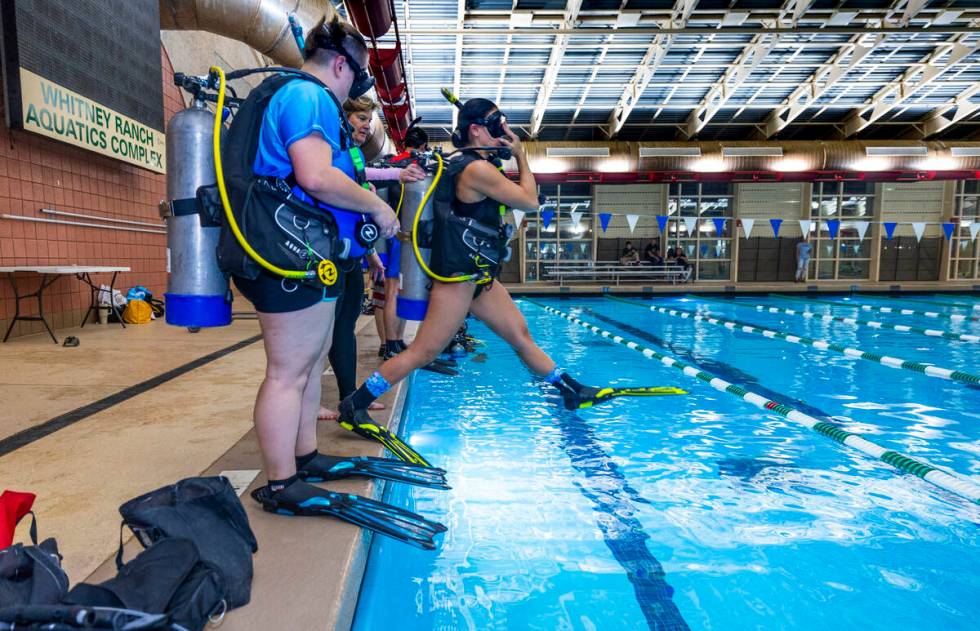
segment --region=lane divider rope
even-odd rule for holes
[[[960,334],[937,329],[929,329],[908,325],[896,324],[838,316],[820,314],[809,311],[801,311],[766,305],[753,305],[757,311],[767,311],[771,313],[780,313],[788,315],[796,315],[808,319],[814,319],[826,322],[840,322],[857,326],[865,326],[870,328],[894,330],[900,332],[915,333],[931,337],[936,337],[972,343],[980,343],[980,336],[969,334]],[[729,304],[750,308],[753,306],[739,303],[733,301]]]
[[[947,314],[938,312],[926,311],[871,305],[860,303],[839,302],[809,298],[806,299],[792,296],[770,294],[771,297],[796,302],[815,303],[861,309],[865,311],[882,313],[945,319],[955,322],[972,321],[980,321],[980,317],[957,314]]]
[[[600,336],[639,352],[648,358],[657,360],[663,365],[682,371],[685,375],[707,383],[716,390],[730,394],[762,409],[774,413],[839,443],[855,449],[905,472],[919,477],[936,486],[980,505],[980,486],[968,479],[941,470],[898,452],[887,449],[866,439],[861,435],[841,428],[803,413],[793,407],[771,400],[707,373],[699,368],[653,350],[564,312],[523,296],[524,301],[581,326]]]
[[[908,302],[938,306],[953,307],[974,310],[980,310],[980,304],[970,304],[955,302],[946,302],[923,300],[915,299],[902,296],[901,300]]]
[[[847,347],[827,341],[782,332],[737,320],[728,320],[709,313],[700,313],[688,310],[664,307],[655,305],[651,306],[612,296],[606,295],[609,299],[666,315],[706,322],[733,331],[758,334],[768,339],[779,339],[795,344],[807,346],[826,351],[832,351],[850,357],[874,362],[891,368],[902,369],[932,377],[956,381],[972,385],[980,385],[980,376],[962,371],[948,369],[937,366],[864,351],[860,349]]]

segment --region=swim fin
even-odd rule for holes
[[[376,425],[366,410],[355,410],[349,399],[345,399],[340,405],[338,422],[342,427],[363,437],[377,441],[383,445],[400,460],[404,462],[429,467],[433,466],[424,457],[396,436],[390,433],[385,427]]]
[[[451,376],[458,376],[460,372],[442,363],[434,361],[420,368],[440,374]]]
[[[270,491],[268,486],[262,486],[250,494],[268,512],[285,515],[312,516],[332,516],[372,531],[423,549],[432,550],[436,547],[434,537],[448,529],[443,525],[401,508],[358,495],[334,492],[319,488],[301,480],[296,480],[285,488],[274,493]]]
[[[369,477],[441,489],[449,489],[444,469],[402,462],[398,460],[370,457],[344,457],[330,456],[318,453],[313,459],[298,470],[297,474],[302,480],[313,483],[337,480],[349,477]]]
[[[599,388],[582,385],[564,373],[559,381],[555,385],[562,393],[565,408],[569,410],[585,409],[623,396],[638,396],[642,397],[678,395],[688,394],[688,392],[679,388],[666,386],[648,387],[607,387]]]

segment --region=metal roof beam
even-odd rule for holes
[[[980,109],[980,103],[971,102],[971,98],[980,94],[980,84],[976,84],[958,95],[947,104],[935,109],[921,121],[924,137],[929,137],[936,134],[961,121]]]
[[[796,27],[801,16],[811,7],[815,0],[791,0],[780,9],[779,23],[789,23],[791,26]]]
[[[967,44],[963,43],[957,38],[952,38],[939,46],[922,60],[926,65],[919,68],[909,69],[898,78],[882,88],[862,106],[850,114],[844,125],[845,137],[849,137],[863,130],[921,90],[927,87],[958,63],[980,48],[980,40]]]
[[[865,44],[860,43],[864,36],[856,36],[836,54],[822,67],[797,88],[787,99],[770,114],[765,123],[765,137],[770,138],[790,124],[804,111],[837,84],[839,80],[860,64],[876,45],[885,37],[878,34]]]
[[[606,129],[606,136],[613,139],[622,128],[665,57],[674,37],[670,35],[655,35],[651,41],[641,61],[620,97],[616,106],[610,115]],[[671,28],[683,28],[697,4],[698,0],[676,0],[671,16],[670,23]]]
[[[535,138],[538,134],[552,94],[556,86],[557,80],[565,50],[569,42],[570,36],[566,34],[557,34],[549,56],[548,67],[545,72],[531,117],[530,126],[530,138]],[[574,28],[582,2],[582,0],[568,0],[563,16],[561,28],[566,29]]]
[[[770,51],[778,35],[758,35],[744,48],[742,53],[708,92],[701,102],[689,116],[686,122],[684,135],[688,138],[694,137],[708,124],[717,112],[721,109],[748,78]]]
[[[463,28],[465,20],[466,0],[458,0],[456,21],[457,31],[455,46],[455,57],[453,87],[453,95],[459,96],[461,89],[462,56],[463,50]],[[458,108],[452,106],[452,118],[453,126],[455,129],[458,119]]]
[[[499,74],[499,85],[494,103],[500,107],[503,94],[504,82],[509,63],[511,51],[511,46],[513,39],[513,35],[508,35],[506,45],[505,45],[503,58]],[[518,0],[512,0],[512,12],[517,9]],[[441,64],[437,68],[442,69]]]

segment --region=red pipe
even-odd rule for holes
[[[357,30],[374,40],[385,35],[390,30],[393,20],[393,15],[389,0],[348,0],[346,4],[352,21]]]

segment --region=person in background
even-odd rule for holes
[[[675,250],[675,263],[680,266],[684,267],[686,269],[690,267],[690,265],[681,247],[677,247]]]
[[[354,392],[357,386],[357,353],[355,327],[360,311],[365,288],[361,264],[359,262],[344,273],[344,290],[338,304],[329,357],[329,362],[336,378],[340,400]],[[352,141],[359,146],[365,143],[371,131],[373,115],[378,105],[367,95],[344,102],[344,110],[352,129]],[[365,168],[365,176],[369,182],[409,182],[424,179],[425,174],[416,164],[403,168]],[[372,250],[367,254],[366,259],[372,278],[384,278],[385,266],[377,252]],[[336,411],[320,406],[317,418],[322,421],[335,420],[339,417]],[[374,401],[372,410],[384,410],[384,404]],[[379,327],[379,334],[383,334],[383,327]],[[371,190],[377,191],[372,183]]]
[[[627,241],[621,255],[620,260],[620,265],[636,265],[639,261],[639,253],[633,246],[631,241]]]
[[[795,282],[805,282],[807,275],[809,263],[811,256],[811,245],[808,240],[808,235],[804,234],[802,239],[796,244],[797,268],[795,278]]]
[[[387,239],[386,245],[388,256],[387,269],[382,290],[383,313],[385,347],[381,356],[388,359],[405,349],[404,338],[405,321],[397,316],[397,296],[400,284],[400,264],[402,243],[397,238]],[[424,129],[416,126],[418,119],[410,125],[405,136],[405,149],[391,158],[392,163],[399,164],[410,160],[413,151],[424,152],[429,150],[428,135]],[[403,208],[398,211],[414,213],[415,208]],[[421,170],[413,160],[410,166]]]
[[[676,254],[674,248],[668,248],[666,252],[666,258],[664,262],[667,265],[674,265],[677,263]]]
[[[654,239],[651,238],[645,248],[644,253],[644,262],[649,265],[663,265],[663,258],[660,253],[659,245],[655,243]]]

